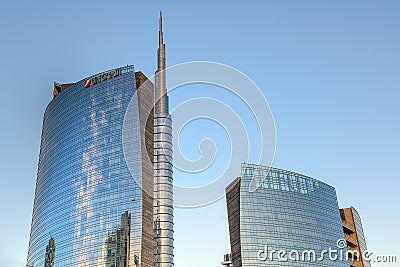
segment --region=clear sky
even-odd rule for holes
[[[168,66],[194,60],[207,60],[227,64],[246,74],[261,88],[271,107],[276,122],[277,146],[274,166],[307,174],[336,187],[340,206],[354,205],[362,216],[368,246],[375,254],[396,255],[400,261],[399,198],[400,104],[400,2],[395,0],[371,1],[367,0],[305,1],[135,1],[3,1],[0,5],[0,115],[1,121],[0,186],[0,266],[24,266],[26,259],[38,158],[43,111],[51,98],[53,81],[64,82],[76,81],[98,72],[127,64],[134,64],[136,68],[151,76],[156,66],[158,11],[163,10]],[[225,199],[211,205],[196,209],[177,209],[175,214],[176,266],[218,266],[223,254],[229,251]],[[189,157],[195,157],[198,150],[190,151],[192,139],[185,137],[181,143]],[[204,134],[189,127],[186,134],[199,138]],[[399,265],[374,263],[374,267]],[[208,88],[201,93],[207,96]]]

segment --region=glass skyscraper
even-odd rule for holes
[[[38,169],[27,262],[29,266],[47,266],[51,267],[80,266],[116,267],[135,266],[153,266],[154,257],[153,196],[154,177],[153,160],[153,126],[154,88],[151,83],[144,83],[148,79],[140,72],[135,72],[134,66],[130,65],[94,75],[72,84],[54,84],[53,98],[47,107],[44,116]],[[123,138],[122,130],[125,116],[130,118],[131,131]],[[128,149],[132,165],[128,168],[123,148]],[[131,108],[125,115],[129,103]]]
[[[338,240],[343,240],[344,238],[335,189],[320,181],[294,172],[251,164],[243,163],[240,176],[226,188],[226,194],[228,214],[232,261],[234,267],[275,266],[335,266],[339,267],[350,266],[345,258],[346,250],[338,248]],[[330,249],[337,250],[337,260],[322,252]],[[287,254],[278,256],[278,251],[283,251]],[[314,251],[315,255],[309,251]]]
[[[154,235],[155,246],[154,261],[154,266],[159,267],[174,267],[173,213],[174,209],[173,204],[173,193],[172,136],[172,120],[169,111],[169,102],[166,85],[165,54],[165,45],[163,40],[162,19],[162,15],[160,11],[159,32],[158,67],[155,76],[155,96],[154,119]]]
[[[133,64],[100,73],[73,83],[64,84],[54,83],[53,98],[47,107],[44,116],[33,211],[27,261],[27,266],[64,267],[68,266],[91,267],[170,267],[174,265],[173,242],[172,121],[169,112],[165,70],[165,45],[163,41],[161,12],[160,19],[158,62],[154,86],[142,72],[135,72]]]

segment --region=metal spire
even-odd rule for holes
[[[154,266],[159,267],[174,267],[173,229],[173,188],[172,135],[172,120],[169,112],[169,108],[166,81],[165,45],[163,40],[162,21],[162,14],[160,11],[159,28],[158,67],[155,73],[155,98],[154,123],[154,191],[154,233],[155,243]]]
[[[155,112],[161,114],[165,114],[169,113],[168,101],[166,85],[165,68],[166,64],[165,59],[165,45],[163,40],[162,19],[162,13],[160,10],[159,27],[159,36],[158,59],[158,67],[156,73],[156,90],[155,94],[156,100],[156,105]]]
[[[160,11],[159,24],[159,45],[160,47],[163,43],[163,38],[162,23],[162,11]]]

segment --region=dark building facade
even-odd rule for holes
[[[243,163],[240,176],[226,188],[226,195],[228,214],[230,239],[233,267],[292,266],[335,266],[340,267],[349,266],[348,261],[340,259],[332,260],[328,257],[322,257],[319,253],[330,248],[337,249],[337,241],[344,239],[335,189],[321,181],[293,172],[275,168]],[[269,254],[272,250],[277,251],[283,250],[287,253],[283,260],[278,258],[276,254]],[[303,258],[301,254],[310,250],[315,252],[314,261],[310,255]],[[297,252],[301,255],[288,255],[293,251]],[[250,190],[251,185],[255,186],[256,190]],[[273,255],[270,258],[267,254]],[[265,257],[260,259],[260,255]]]
[[[365,259],[365,252],[367,251],[367,247],[363,228],[360,215],[354,207],[340,209],[340,214],[341,216],[343,229],[347,246],[349,262],[351,267],[371,267],[370,262]]]
[[[153,201],[154,172],[153,161],[153,126],[154,86],[150,83],[144,83],[148,79],[140,72],[135,72],[134,66],[130,65],[94,75],[72,84],[64,84],[54,83],[53,98],[47,107],[44,115],[40,151],[30,236],[27,263],[31,266],[52,266],[56,267],[77,266],[95,266],[114,267],[137,266],[153,266],[154,256]],[[57,249],[54,257],[44,257],[50,236]],[[131,131],[123,138],[123,123],[127,116],[130,120]],[[127,167],[125,146],[132,162],[131,169]],[[128,104],[131,109],[126,115]]]

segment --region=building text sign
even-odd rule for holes
[[[89,79],[84,82],[84,87],[87,88],[91,86],[92,85],[97,85],[95,84],[114,78],[112,77],[117,77],[121,75],[122,75],[122,69],[120,68],[118,68],[111,71],[103,73]]]

